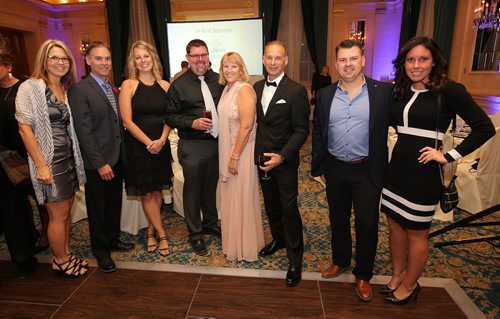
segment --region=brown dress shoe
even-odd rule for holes
[[[372,289],[370,283],[367,281],[356,279],[356,292],[359,298],[363,301],[367,302],[371,300],[372,298]]]
[[[348,269],[348,267],[341,267],[337,265],[333,264],[331,266],[326,269],[322,271],[322,277],[325,278],[332,278],[337,277]]]

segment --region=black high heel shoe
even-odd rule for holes
[[[403,305],[407,304],[410,300],[414,299],[414,302],[416,302],[419,293],[421,289],[421,288],[418,282],[415,288],[408,297],[407,297],[403,299],[398,299],[394,296],[393,292],[390,292],[384,299],[384,300],[393,304],[399,305]]]
[[[387,295],[394,292],[397,288],[395,288],[393,289],[388,286],[389,285],[385,285],[379,290],[379,294],[386,295]]]
[[[71,251],[68,255],[71,261],[75,260],[80,263],[83,268],[88,268],[89,266],[88,262],[85,260],[78,257],[72,252]]]
[[[60,264],[56,262],[55,258],[52,263],[53,266],[56,266],[56,268],[52,267],[52,269],[56,272],[58,276],[60,276],[68,278],[74,278],[82,276],[86,274],[88,270],[81,265],[81,260],[72,259],[68,259],[67,261]]]
[[[151,254],[152,253],[156,252],[159,247],[159,243],[156,240],[156,235],[153,233],[148,233],[146,237],[147,242],[149,239],[150,238],[154,238],[155,240],[155,244],[147,244],[147,252]]]
[[[164,236],[159,238],[159,242],[164,241],[166,241],[167,243],[167,247],[163,248],[158,248],[158,252],[160,256],[165,257],[167,257],[170,253],[170,247],[168,246],[167,236]]]

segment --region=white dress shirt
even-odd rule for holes
[[[282,80],[284,76],[284,71],[282,74],[272,81],[268,79],[266,80],[270,82],[274,82],[276,83],[276,87],[274,86],[269,86],[266,84],[264,84],[263,95],[262,93],[261,103],[263,110],[264,116],[266,113],[271,100],[275,93],[277,88],[277,85],[278,87],[281,80]]]

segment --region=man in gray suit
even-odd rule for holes
[[[68,96],[73,115],[75,129],[77,134],[84,162],[87,179],[85,186],[85,196],[89,225],[92,250],[101,271],[106,272],[112,272],[116,270],[115,264],[111,257],[111,251],[129,251],[135,246],[131,243],[125,243],[120,240],[120,225],[122,194],[122,172],[125,160],[122,122],[118,110],[118,90],[107,81],[111,68],[111,56],[110,49],[101,42],[94,42],[89,45],[86,52],[86,63],[90,66],[91,72],[87,77],[70,89]]]

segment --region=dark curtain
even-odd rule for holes
[[[129,11],[130,5],[130,0],[106,0],[105,3],[108,25],[108,30],[110,42],[110,46],[112,53],[112,57],[113,77],[116,86],[120,86],[125,76],[125,68],[128,46],[129,27],[130,15]]]
[[[264,29],[264,44],[277,39],[278,30],[281,10],[282,0],[259,0],[259,8],[262,19],[263,17]]]
[[[457,5],[457,0],[440,0],[435,2],[434,9],[434,28],[433,37],[434,39],[441,49],[443,53],[445,58],[449,61],[451,51],[455,21]]]
[[[417,29],[420,8],[421,0],[405,0],[403,9],[401,29],[400,35],[399,48],[411,38],[415,37]],[[436,0],[436,2],[440,2],[440,0]]]
[[[319,74],[322,67],[326,62],[327,48],[328,11],[328,1],[320,0],[301,0],[302,8],[304,28],[310,55],[315,68],[315,73]]]
[[[163,78],[169,80],[170,78],[169,59],[168,50],[167,33],[166,22],[171,21],[170,0],[146,0],[147,9],[156,48],[163,67]]]

